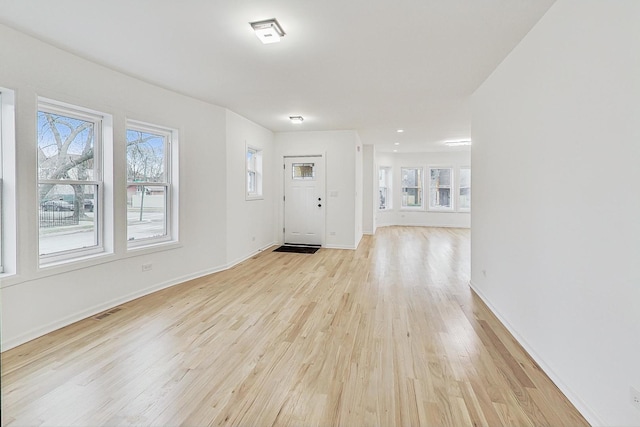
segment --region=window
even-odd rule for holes
[[[471,200],[471,171],[469,167],[460,167],[459,184],[459,188],[458,209],[463,211],[470,210]]]
[[[422,172],[422,168],[401,168],[402,186],[402,208],[423,208],[423,191]]]
[[[379,167],[379,196],[378,205],[380,210],[388,210],[392,208],[392,171],[390,167]]]
[[[292,180],[314,180],[315,178],[314,163],[292,163]]]
[[[41,264],[74,258],[103,251],[101,215],[102,211],[101,196],[103,192],[102,169],[102,126],[104,116],[78,108],[40,100],[37,116],[38,205],[39,209],[39,250]]]
[[[429,209],[434,210],[453,210],[452,191],[452,168],[429,168],[430,184],[429,189],[430,193],[429,198]]]
[[[246,180],[246,196],[247,200],[262,198],[262,150],[253,147],[247,146],[246,155],[246,169],[247,173]]]
[[[173,216],[172,183],[172,143],[174,132],[168,129],[137,122],[129,121],[127,125],[126,135],[127,143],[127,238],[129,247],[140,247],[167,241],[173,238],[172,233],[171,220]]]

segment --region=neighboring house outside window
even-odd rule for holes
[[[407,168],[409,167],[401,167],[402,191],[402,208],[423,208],[423,180],[422,173],[423,169],[420,167]]]
[[[453,168],[433,168],[429,168],[429,210],[449,211],[453,210]]]
[[[378,210],[390,210],[392,207],[392,171],[391,167],[379,167],[378,206]]]

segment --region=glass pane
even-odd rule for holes
[[[248,193],[252,194],[257,192],[256,187],[256,172],[250,170],[247,174],[247,189]]]
[[[403,168],[402,171],[402,187],[415,187],[422,188],[422,182],[421,175],[422,169],[418,168],[407,169]]]
[[[129,185],[127,191],[127,237],[129,241],[152,238],[162,237],[167,235],[166,221],[166,186],[145,186]]]
[[[257,168],[255,167],[256,151],[251,149],[250,149],[248,150],[247,151],[247,169],[251,170],[255,170]]]
[[[294,180],[309,179],[314,179],[314,163],[292,163],[292,177]]]
[[[403,188],[403,192],[402,196],[403,200],[403,206],[412,207],[422,207],[422,189],[418,188]]]
[[[471,183],[471,172],[469,168],[464,168],[460,170],[459,209],[470,209],[471,199],[471,191],[470,187]]]
[[[379,209],[386,209],[387,207],[387,188],[381,187],[383,188],[379,188]]]
[[[53,254],[58,252],[92,247],[98,245],[97,231],[95,217],[98,185],[65,185],[39,184],[39,246],[41,255]]]
[[[460,171],[460,187],[470,187],[471,183],[471,172],[469,168],[461,168]]]
[[[384,168],[380,168],[379,171],[379,187],[383,187],[386,186],[386,171]]]
[[[460,188],[459,207],[462,209],[470,209],[471,199],[471,193],[470,188],[466,187],[468,188]]]
[[[441,169],[430,169],[430,196],[429,204],[430,208],[445,208],[449,209],[452,208],[451,191],[451,168],[445,168]]]
[[[155,134],[149,132],[127,129],[127,178],[129,182],[166,182],[165,172],[166,142],[166,136],[161,134]]]
[[[61,180],[65,179],[78,180],[97,180],[94,169],[94,152],[95,126],[93,122],[38,110],[38,175],[40,179]]]

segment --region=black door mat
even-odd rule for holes
[[[283,252],[294,253],[309,254],[313,254],[321,248],[312,246],[293,246],[283,245],[273,251],[274,252]]]

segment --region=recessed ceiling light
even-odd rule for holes
[[[401,144],[399,142],[395,142],[394,145],[397,146]]]
[[[402,133],[405,131],[402,129],[397,129],[397,133]]]
[[[395,149],[394,148],[393,152],[397,152],[399,150]]]
[[[285,33],[281,26],[275,18],[267,20],[252,22],[250,24],[259,40],[264,44],[269,44],[279,42],[281,37],[284,37]]]
[[[301,124],[304,120],[305,119],[301,116],[289,116],[289,120],[290,119],[292,123],[297,124]]]
[[[472,142],[471,140],[460,140],[458,141],[445,141],[445,145],[452,147],[459,146],[469,146],[473,143]]]

